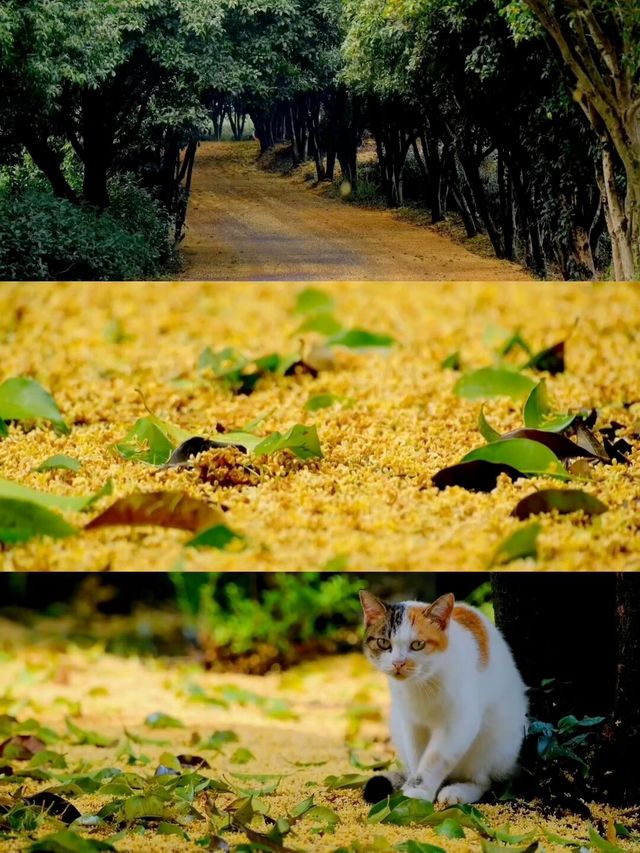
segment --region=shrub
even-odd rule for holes
[[[362,620],[357,592],[364,586],[363,580],[343,574],[330,575],[317,573],[258,575],[190,574],[172,574],[179,605],[196,632],[210,664],[219,661],[228,664],[241,657],[253,658],[252,669],[267,669],[272,665],[287,665],[322,652],[331,652],[358,642],[357,628]]]
[[[110,189],[112,203],[107,211],[101,212],[87,206],[79,206],[54,196],[35,182],[21,182],[5,189],[0,195],[0,279],[5,280],[127,280],[157,277],[174,264],[175,258],[169,235],[170,219],[158,202],[125,175],[111,180]]]

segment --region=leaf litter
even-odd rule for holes
[[[108,530],[59,538],[32,536],[41,520],[2,556],[9,567],[66,565],[71,552],[78,566],[130,565],[134,550],[144,548],[145,562],[170,568],[208,565],[212,548],[218,552],[216,565],[233,567],[239,548],[247,558],[275,568],[284,563],[312,568],[329,564],[336,555],[351,567],[406,568],[419,555],[437,557],[441,566],[484,567],[500,542],[500,526],[527,490],[550,486],[548,477],[478,447],[479,438],[507,442],[532,438],[517,430],[540,430],[573,443],[549,449],[565,468],[568,484],[587,487],[609,507],[595,535],[576,549],[561,546],[572,537],[571,518],[546,517],[538,545],[539,566],[553,553],[555,567],[585,565],[585,554],[605,554],[614,529],[618,538],[624,507],[633,505],[637,391],[628,368],[635,364],[634,301],[623,285],[616,303],[615,335],[601,335],[603,293],[555,287],[553,294],[535,289],[536,306],[553,305],[555,309],[525,313],[514,288],[470,284],[463,294],[444,284],[423,292],[400,285],[325,285],[293,291],[275,283],[264,283],[260,309],[235,299],[233,283],[213,290],[204,285],[180,284],[208,316],[207,329],[187,318],[178,330],[172,319],[180,300],[170,285],[163,288],[147,326],[163,328],[163,346],[147,352],[150,331],[129,308],[141,295],[124,285],[117,309],[106,292],[95,297],[110,316],[127,316],[127,347],[104,337],[104,312],[95,345],[105,386],[117,387],[117,405],[77,400],[60,379],[71,353],[61,353],[55,371],[56,404],[71,435],[57,435],[45,420],[8,422],[8,434],[0,443],[0,462],[5,479],[43,492],[69,498],[98,491],[109,477],[114,478],[116,499],[156,491],[181,491],[228,510],[225,525],[210,535],[212,545],[185,549],[186,536],[155,525],[134,541],[122,538],[114,552]],[[246,400],[197,369],[197,358],[214,340],[238,352],[265,353],[254,359],[269,374]],[[485,396],[484,433],[474,435],[467,417],[475,403],[455,397],[456,374],[439,366],[453,352],[463,390],[472,376],[477,396],[479,370],[483,394],[500,391],[499,382],[510,382],[508,396]],[[342,330],[308,332],[296,357],[319,373],[285,376],[283,350],[300,323],[330,313]],[[322,445],[305,459],[277,451],[264,456],[251,452],[263,441],[271,449],[298,437],[282,428],[315,428]],[[458,537],[443,520],[455,505],[473,507],[473,536]],[[476,475],[486,497],[469,505],[459,490],[447,493],[459,474],[473,489]],[[210,447],[199,454],[186,446],[170,468],[163,468],[178,447],[197,437],[239,446]],[[44,507],[77,531],[85,525],[76,508]],[[57,454],[78,461],[82,467],[32,470],[38,463]],[[134,395],[140,386],[154,408],[141,417]],[[87,386],[88,368],[73,364],[74,387]],[[60,331],[57,303],[63,296],[42,288]],[[259,428],[231,429],[218,425],[250,422],[267,410]],[[500,326],[488,354],[482,331],[492,323]],[[358,521],[358,503],[365,495],[371,512],[362,525]],[[562,316],[580,316],[569,343]],[[305,400],[320,399],[312,414],[317,424],[307,424]],[[110,456],[104,451],[120,444],[128,458]],[[26,454],[32,474],[12,464]],[[310,355],[315,350],[328,360],[319,369]],[[64,299],[75,298],[73,285],[63,285]],[[464,305],[484,305],[471,319]],[[281,522],[284,505],[291,521],[285,532]],[[319,531],[314,522],[319,514],[329,523]],[[42,330],[29,336],[30,347],[42,338]],[[480,455],[456,467],[474,448]],[[533,358],[547,350],[556,361]],[[34,323],[27,304],[25,330]],[[18,291],[10,297],[24,302],[27,295]],[[93,327],[90,299],[86,327]],[[636,521],[627,513],[629,536]],[[427,319],[435,333],[425,337]],[[625,565],[637,555],[625,551]],[[43,373],[42,388],[52,385]],[[595,408],[597,421],[586,418]]]

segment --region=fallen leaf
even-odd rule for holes
[[[547,372],[554,375],[565,371],[565,342],[561,341],[534,354],[523,367],[537,370]]]
[[[556,511],[561,514],[566,514],[580,511],[589,516],[601,514],[607,511],[608,507],[596,497],[581,490],[567,489],[544,489],[535,492],[518,502],[511,515],[523,520],[533,515]]]
[[[523,413],[524,422],[527,427],[554,432],[561,432],[565,430],[576,420],[576,414],[560,413],[554,413],[550,405],[545,380],[543,379],[532,389],[524,404]]]
[[[530,557],[537,558],[537,540],[541,530],[541,524],[534,522],[530,524],[520,528],[510,535],[498,546],[489,563],[490,568],[492,566],[504,565],[518,559],[522,559]]]
[[[510,466],[523,474],[534,475],[551,475],[562,478],[569,478],[559,458],[545,444],[526,438],[513,438],[501,439],[471,451],[462,458],[461,463],[476,461],[486,461]]]
[[[125,459],[139,461],[154,465],[160,465],[168,461],[177,443],[186,441],[190,437],[189,433],[165,421],[160,420],[154,416],[148,416],[137,420],[121,441],[114,445],[116,452]]]
[[[441,369],[447,369],[455,371],[460,371],[461,367],[461,357],[459,351],[455,351],[443,359],[440,365]]]
[[[47,835],[32,843],[27,849],[27,853],[98,853],[102,851],[117,851],[111,843],[95,839],[84,838],[72,830],[65,830]]]
[[[454,392],[460,397],[470,400],[502,396],[517,400],[525,399],[536,384],[533,380],[517,371],[500,368],[486,367],[464,375],[457,381],[454,387]]]
[[[59,409],[53,397],[36,381],[30,378],[22,377],[14,377],[6,380],[0,384],[0,419],[7,421],[15,420],[20,421],[45,420],[51,422],[57,432],[68,433],[69,429],[63,419]]]
[[[56,454],[44,460],[35,470],[37,472],[56,469],[64,469],[76,472],[81,469],[81,463],[77,460],[63,454]]]
[[[0,743],[0,756],[7,759],[25,761],[31,759],[33,756],[46,749],[46,744],[39,738],[30,734],[14,735]]]
[[[184,724],[178,719],[160,711],[149,714],[145,719],[145,725],[152,728],[156,728],[160,729],[165,728],[184,728]]]
[[[304,289],[297,294],[295,304],[293,309],[295,313],[312,313],[320,311],[329,311],[333,309],[335,304],[333,298],[328,294],[316,288],[309,287]]]
[[[212,548],[220,550],[231,550],[238,551],[243,550],[246,545],[245,537],[235,532],[225,524],[218,524],[201,531],[194,537],[185,543],[185,547],[202,548]]]
[[[96,529],[104,526],[123,525],[137,526],[143,525],[167,527],[188,530],[195,533],[213,526],[223,520],[223,515],[221,510],[201,500],[194,498],[183,492],[167,492],[134,493],[119,499],[90,522],[84,529]]]
[[[69,824],[80,817],[81,813],[73,804],[56,794],[49,791],[43,791],[23,799],[26,804],[36,806],[41,808],[49,814],[62,820],[64,823]]]
[[[608,461],[605,457],[596,456],[590,449],[583,447],[572,441],[567,437],[555,432],[549,432],[543,429],[525,428],[517,429],[500,436],[501,440],[525,439],[536,442],[545,446],[559,458],[563,460],[571,458],[584,457]]]
[[[506,474],[512,481],[523,476],[517,469],[510,465],[482,460],[476,460],[456,464],[440,470],[432,478],[432,484],[441,490],[454,486],[458,486],[470,491],[483,492],[491,492],[496,488],[498,477],[502,474]]]
[[[395,339],[391,336],[386,334],[378,334],[363,329],[355,328],[356,329],[344,330],[329,337],[325,342],[325,346],[342,346],[347,348],[364,350],[374,348],[386,348],[391,346],[396,343]]]
[[[9,544],[28,541],[37,536],[48,536],[54,538],[63,538],[77,534],[77,529],[49,510],[28,501],[0,497],[0,541]]]

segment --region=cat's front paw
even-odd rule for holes
[[[421,776],[415,776],[408,779],[402,789],[402,793],[407,797],[415,799],[433,802],[436,793],[436,789],[428,784]]]

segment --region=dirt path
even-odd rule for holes
[[[520,280],[531,278],[521,267],[507,262],[480,256],[428,228],[403,221],[391,211],[356,207],[327,197],[300,183],[300,179],[264,171],[256,165],[257,142],[239,143],[203,143],[198,152],[193,181],[193,188],[183,248],[186,264],[182,279],[193,280]]]

